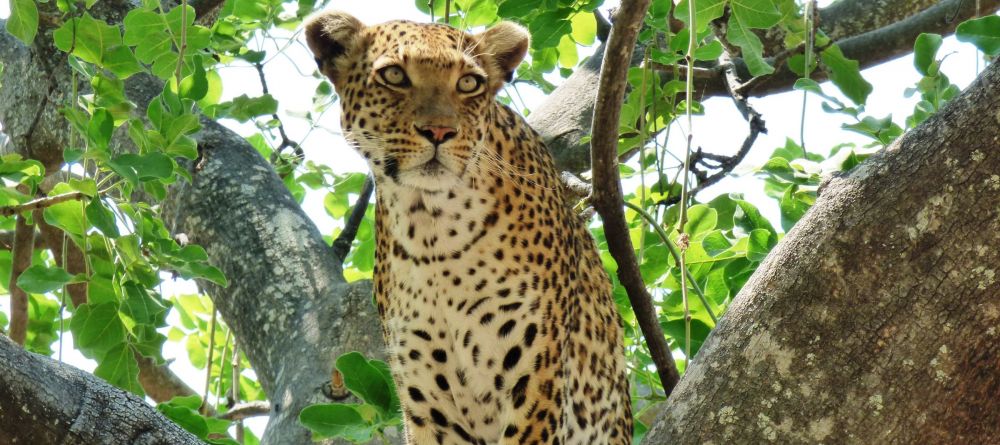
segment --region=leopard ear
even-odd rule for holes
[[[495,73],[508,82],[512,80],[514,72],[526,54],[529,46],[530,35],[524,27],[512,22],[503,21],[481,33],[476,35],[477,43],[477,52],[488,60],[492,61],[492,68],[498,71]]]
[[[305,32],[307,43],[313,53],[319,69],[336,84],[337,80],[337,59],[346,53],[350,53],[360,44],[362,31],[365,27],[359,20],[349,14],[339,11],[327,11],[319,14],[309,19],[305,26]]]

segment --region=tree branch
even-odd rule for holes
[[[63,194],[38,198],[23,204],[11,206],[0,207],[0,217],[8,217],[19,213],[41,209],[64,202],[75,200],[81,200],[87,197],[81,192],[70,192]]]
[[[647,291],[641,277],[624,215],[621,183],[618,172],[618,126],[626,84],[626,76],[638,32],[649,5],[649,0],[638,0],[624,3],[618,13],[607,44],[609,50],[602,66],[595,110],[592,142],[593,188],[592,203],[602,218],[610,252],[618,265],[617,274],[628,295],[666,394],[670,394],[678,379],[679,374],[657,318],[651,295]]]
[[[369,206],[370,199],[374,188],[374,184],[372,176],[369,173],[364,182],[358,198],[354,205],[342,231],[334,241],[332,245],[333,254],[342,262],[346,259],[361,223]]]
[[[10,279],[8,287],[10,293],[11,305],[9,337],[19,345],[25,344],[28,320],[28,294],[17,285],[17,280],[26,269],[31,265],[32,255],[34,247],[34,226],[27,223],[27,219],[22,215],[18,215],[16,219]]]
[[[0,337],[0,433],[0,443],[28,443],[36,445],[85,444],[125,445],[130,444],[193,445],[203,443],[166,418],[140,398],[112,386],[97,377],[68,365],[25,351],[7,338]]]
[[[266,416],[270,414],[270,404],[266,402],[254,401],[241,404],[235,406],[226,412],[215,417],[223,420],[236,421],[259,416]]]

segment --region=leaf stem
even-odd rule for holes
[[[624,201],[625,206],[635,211],[651,226],[667,247],[672,256],[679,265],[682,257],[678,250],[676,245],[670,240],[667,234],[652,216],[641,207],[627,201]],[[711,308],[707,299],[699,285],[691,273],[689,269],[685,268],[682,270],[687,277],[691,287],[699,297],[706,311],[715,324],[719,321]]]

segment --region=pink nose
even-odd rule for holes
[[[418,132],[433,143],[438,144],[442,143],[453,137],[457,134],[457,129],[445,126],[429,125],[418,127]]]

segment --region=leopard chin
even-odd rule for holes
[[[427,162],[419,166],[403,171],[399,172],[398,182],[404,186],[426,191],[436,192],[440,192],[452,189],[461,184],[461,177],[444,164],[436,159],[432,159]]]

